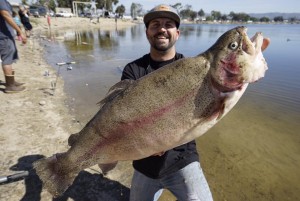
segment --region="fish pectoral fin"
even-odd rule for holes
[[[110,88],[106,97],[96,104],[102,106],[106,103],[109,102],[119,95],[122,92],[126,89],[133,83],[136,81],[134,80],[125,79],[117,83]]]
[[[111,170],[115,168],[118,162],[116,160],[116,162],[105,164],[98,164],[98,165],[101,170],[103,174],[104,175],[105,175]]]

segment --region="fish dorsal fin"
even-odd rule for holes
[[[135,82],[135,80],[132,80],[126,79],[117,83],[110,88],[105,98],[103,99],[99,102],[96,104],[100,105],[100,107],[109,102],[119,95],[122,92],[128,88],[131,84]]]

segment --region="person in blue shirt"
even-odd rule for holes
[[[12,16],[15,22],[19,27],[21,29],[22,28],[22,24],[16,12],[14,10]],[[19,36],[16,32],[17,37],[15,38],[21,41],[21,39],[22,41],[21,36]]]

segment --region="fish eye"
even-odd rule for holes
[[[229,46],[230,49],[234,50],[238,48],[238,42],[235,41],[235,42],[230,43]]]

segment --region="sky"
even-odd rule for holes
[[[183,6],[188,5],[192,5],[192,10],[197,11],[203,9],[205,13],[209,13],[213,10],[215,11],[219,11],[223,14],[228,14],[232,11],[236,13],[242,12],[247,13],[262,13],[271,12],[294,13],[300,13],[300,0],[187,0],[183,1],[177,0],[164,0],[163,3],[169,5],[173,5],[180,2]],[[138,3],[142,5],[144,10],[149,10],[155,6],[161,4],[162,0],[119,0],[119,5],[123,4],[126,9],[126,13],[130,13],[130,7],[132,3]],[[11,2],[21,3],[21,0],[9,0]],[[29,3],[32,0],[28,0]]]

